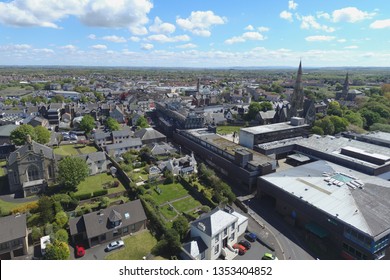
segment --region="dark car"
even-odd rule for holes
[[[241,240],[237,243],[243,246],[248,250],[251,248],[251,243],[246,240]]]
[[[81,245],[76,245],[75,247],[75,251],[76,257],[83,257],[85,254],[85,248]]]
[[[251,232],[247,232],[249,233],[246,233],[244,237],[251,242],[255,242],[257,238],[257,235]]]

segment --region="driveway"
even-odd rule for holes
[[[70,245],[69,247],[70,247],[71,254],[70,259],[75,260],[73,259],[82,260],[104,260],[105,257],[111,253],[105,252],[105,249],[108,243],[112,242],[114,240],[110,240],[105,243],[100,244],[93,247],[85,250],[86,252],[84,256],[80,258],[75,258],[75,254],[74,247]],[[116,252],[122,249],[116,249],[118,250],[114,250],[113,252]]]

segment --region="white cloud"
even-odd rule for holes
[[[325,36],[319,35],[317,36],[309,36],[305,38],[305,40],[310,42],[321,41],[330,41],[335,40],[335,37],[333,36]]]
[[[129,39],[130,41],[135,42],[139,42],[141,39],[140,38],[135,36],[131,36]]]
[[[296,10],[298,6],[298,4],[292,0],[288,1],[288,6],[290,10]]]
[[[32,47],[31,45],[25,44],[15,44],[17,45],[13,45],[12,47],[18,50],[24,50],[31,49]]]
[[[149,43],[145,43],[147,44],[142,44],[141,47],[141,49],[146,50],[150,50],[154,48],[154,45]]]
[[[372,18],[376,13],[371,13],[363,11],[362,11],[355,7],[347,7],[345,8],[333,11],[332,16],[333,21],[336,22],[346,22],[353,23],[364,20]]]
[[[267,27],[261,26],[262,27],[258,27],[257,30],[260,32],[267,32],[271,29]]]
[[[51,54],[55,54],[54,50],[46,48],[42,48],[38,49],[33,49],[34,54],[35,53],[46,54],[46,55]]]
[[[225,40],[225,44],[233,44],[242,42],[246,42],[248,40],[254,40],[258,41],[266,39],[265,38],[261,33],[257,32],[246,32],[239,36],[233,37],[229,39]]]
[[[176,29],[175,25],[168,23],[164,23],[159,17],[155,17],[154,22],[154,24],[149,27],[149,31],[155,33],[162,33],[169,34],[174,33]]]
[[[94,45],[90,47],[96,50],[106,50],[107,48],[107,46],[106,45],[99,44],[95,45]]]
[[[186,44],[176,46],[176,48],[185,49],[190,49],[197,48],[197,45],[190,43]]]
[[[177,18],[176,21],[177,25],[183,29],[191,32],[199,36],[209,37],[211,34],[210,30],[212,26],[217,25],[225,24],[227,22],[227,18],[215,15],[213,11],[193,11],[189,17],[185,19],[181,18]]]
[[[66,17],[73,16],[77,18],[83,23],[89,26],[116,28],[127,28],[132,32],[138,34],[145,34],[146,29],[144,26],[149,20],[147,16],[153,6],[151,0],[72,0],[12,0],[6,3],[0,2],[0,23],[13,26],[23,27],[36,26],[54,28],[61,28],[56,24]]]
[[[64,49],[64,50],[72,52],[77,50],[77,47],[73,45],[69,44],[70,45],[61,46],[60,49]]]
[[[370,28],[375,29],[379,29],[390,28],[390,19],[387,19],[383,20],[377,20],[370,24]]]
[[[314,16],[308,15],[310,16],[303,16],[300,18],[301,22],[301,28],[304,29],[312,29],[321,30],[327,32],[334,32],[335,30],[334,28],[324,25],[319,24],[316,20]]]
[[[249,25],[243,29],[250,31],[252,31],[256,29],[251,25]]]
[[[358,49],[359,47],[355,45],[351,45],[353,46],[347,46],[343,48],[345,49]]]
[[[321,19],[322,18],[328,20],[331,18],[331,15],[325,12],[324,12],[320,11],[322,12],[317,12],[317,18]]]
[[[343,43],[347,42],[347,40],[343,38],[342,39],[338,39],[337,42]]]
[[[121,37],[114,35],[110,35],[112,36],[106,36],[102,37],[102,41],[103,40],[116,43],[124,43],[128,41],[123,37]]]
[[[157,34],[155,35],[151,35],[147,37],[148,40],[157,42],[162,43],[168,43],[184,41],[189,41],[192,39],[187,35],[180,35],[172,37],[168,37],[167,35],[161,34]]]
[[[87,36],[87,38],[93,40],[97,39],[97,36],[95,34],[91,34]]]
[[[291,22],[293,21],[292,13],[291,13],[287,11],[282,11],[279,16],[280,16],[280,18],[287,20]]]

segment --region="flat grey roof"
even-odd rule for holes
[[[294,126],[289,122],[284,122],[282,123],[278,123],[266,125],[257,126],[245,128],[241,128],[240,131],[246,132],[252,134],[259,134],[273,132],[280,131],[297,128],[305,127],[309,126],[306,124],[302,125]]]
[[[371,176],[325,161],[318,161],[294,168],[263,176],[261,178],[298,199],[305,201],[313,207],[318,208],[337,220],[341,220],[345,223],[373,237],[377,240],[390,233],[390,182],[377,177]],[[357,187],[360,184],[362,188]]]

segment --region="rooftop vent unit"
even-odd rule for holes
[[[205,223],[199,222],[197,226],[198,228],[199,229],[204,232],[205,232],[206,228],[207,227],[203,224]]]

